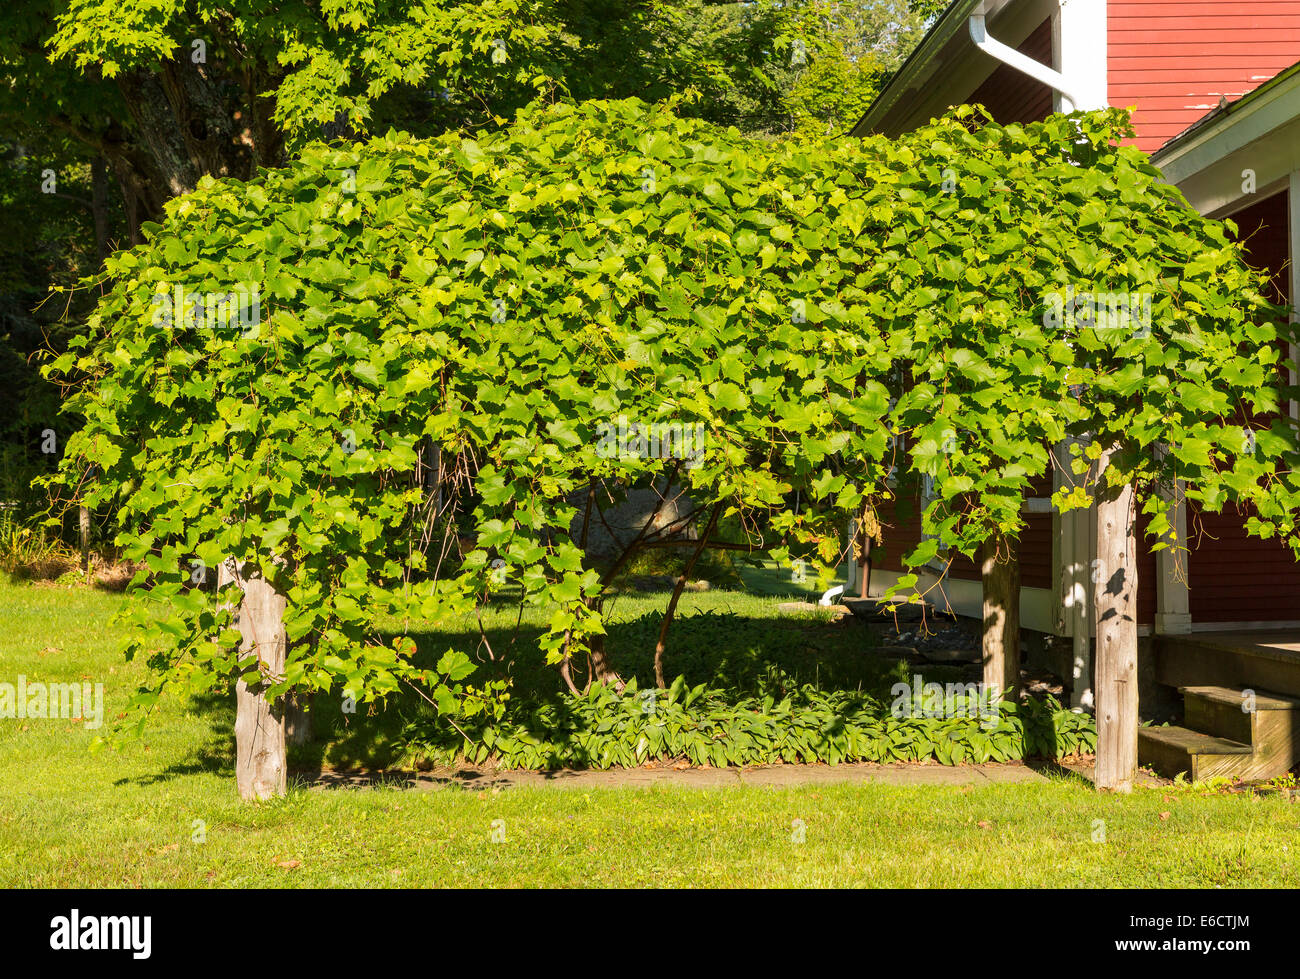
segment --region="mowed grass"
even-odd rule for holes
[[[0,885],[5,886],[870,886],[1300,886],[1300,807],[1279,798],[1154,789],[1125,798],[1102,797],[1074,779],[962,788],[871,784],[790,788],[450,790],[418,792],[394,788],[315,790],[298,784],[285,799],[257,806],[238,802],[233,785],[230,703],[220,700],[184,708],[170,701],[140,740],[90,753],[94,735],[82,722],[0,719]],[[144,669],[122,661],[110,618],[121,597],[79,588],[0,585],[0,680],[104,682],[108,729]],[[707,593],[683,599],[698,609],[720,599]],[[803,842],[793,841],[795,819],[803,824]]]

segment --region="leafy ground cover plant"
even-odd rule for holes
[[[996,716],[978,717],[976,706],[951,701],[935,709],[938,716],[894,716],[886,701],[851,691],[824,691],[808,684],[781,695],[737,697],[733,691],[699,685],[689,688],[680,675],[667,690],[637,689],[633,679],[621,692],[606,684],[593,685],[583,696],[564,695],[551,703],[506,702],[457,731],[433,718],[411,724],[404,735],[408,762],[449,765],[464,761],[527,769],[635,767],[648,761],[680,759],[698,765],[721,767],[784,763],[913,762],[933,759],[943,764],[1002,762],[1034,756],[1054,759],[1096,750],[1096,727],[1092,717],[1063,708],[1053,698],[996,704]],[[968,706],[973,716],[959,716]]]

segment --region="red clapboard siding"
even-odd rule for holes
[[[1279,621],[1300,619],[1300,566],[1281,542],[1248,537],[1245,530],[1246,516],[1230,508],[1221,513],[1202,513],[1189,506],[1188,527],[1190,553],[1188,569],[1190,611],[1194,622]],[[1284,190],[1232,215],[1241,239],[1245,240],[1248,260],[1257,267],[1270,272],[1278,301],[1289,302],[1289,277],[1285,271],[1288,253],[1288,195]]]
[[[1170,2],[1166,0],[1110,0],[1107,6],[1108,60],[1108,98],[1111,106],[1134,107],[1133,121],[1137,134],[1136,145],[1150,154],[1214,108],[1222,97],[1233,101],[1300,60],[1300,0],[1257,0],[1253,2]]]
[[[1026,516],[1019,544],[1022,587],[1051,589],[1053,585],[1053,543],[1051,514],[1031,514]],[[888,526],[883,531],[884,555],[873,566],[895,571],[902,571],[901,556],[921,540],[917,503],[909,508],[900,502],[893,512],[893,518],[885,517]],[[954,553],[948,571],[948,577],[963,580],[981,580],[981,570],[977,562],[959,553]],[[1051,495],[1051,476],[1036,479],[1030,492],[1034,496],[1047,497]]]
[[[1053,549],[1052,514],[1028,514],[1018,542],[1021,582],[1021,587],[1051,589],[1053,585]],[[949,577],[966,580],[981,580],[981,569],[976,562],[960,554],[955,556],[949,571]],[[1030,497],[1050,498],[1052,491],[1052,476],[1046,475],[1034,479],[1029,490]]]
[[[1189,605],[1193,622],[1279,621],[1300,619],[1300,569],[1287,547],[1275,540],[1259,540],[1246,536],[1243,516],[1231,510],[1215,514],[1200,513],[1188,507],[1189,542],[1192,549],[1188,563]]]
[[[1054,588],[1053,577],[1054,543],[1052,513],[1034,514],[1025,515],[1025,526],[1021,533],[1018,549],[1022,587],[1049,589]],[[1034,478],[1031,483],[1030,496],[1037,498],[1050,498],[1053,491],[1053,480],[1050,473]]]
[[[1162,16],[1110,17],[1108,23],[1112,28],[1124,31],[1148,31],[1161,30],[1176,38],[1207,29],[1216,29],[1222,18],[1222,13],[1209,13],[1193,16],[1183,16],[1178,19],[1177,26],[1170,27],[1168,18]],[[1295,27],[1295,21],[1285,14],[1251,14],[1253,24],[1258,29],[1271,30],[1286,30]],[[1228,4],[1215,4],[1216,9]]]
[[[1005,65],[1000,65],[968,99],[968,103],[984,105],[999,125],[1040,121],[1052,113],[1053,94],[1050,88]],[[1046,65],[1052,65],[1051,23],[1048,18],[1017,47],[1018,51]]]
[[[883,524],[882,533],[882,544],[873,546],[872,553],[872,566],[899,572],[903,571],[902,556],[912,549],[921,539],[919,500],[897,500],[892,507],[884,506],[880,507],[880,516]]]

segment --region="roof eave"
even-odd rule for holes
[[[874,125],[897,103],[900,96],[909,89],[911,81],[927,70],[934,59],[958,32],[967,30],[969,15],[983,9],[986,0],[953,0],[931,27],[921,42],[884,87],[849,134],[860,137],[872,133]]]

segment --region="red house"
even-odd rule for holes
[[[1271,272],[1280,300],[1289,305],[1300,290],[1295,256],[1300,254],[1300,0],[954,0],[855,127],[852,134],[900,134],[961,103],[982,103],[1000,124],[1041,120],[1052,112],[1115,106],[1132,108],[1138,144],[1200,213],[1237,222],[1253,263]],[[1239,512],[1203,513],[1180,506],[1175,514],[1187,551],[1144,552],[1139,570],[1140,671],[1147,715],[1164,685],[1183,691],[1187,727],[1142,733],[1143,761],[1196,774],[1281,772],[1300,760],[1300,712],[1291,718],[1300,689],[1300,566],[1282,544],[1248,538]],[[1091,595],[1086,570],[1095,554],[1095,516],[1053,513],[1047,499],[1053,487],[1045,480],[1037,498],[1026,501],[1026,527],[1021,539],[1021,621],[1025,628],[1072,639],[1074,704],[1090,707]],[[927,582],[954,613],[979,616],[981,607],[980,569],[970,562],[956,563]],[[916,522],[899,518],[886,532],[886,553],[872,571],[872,592],[883,590],[902,570],[898,559],[920,536]],[[1256,687],[1279,695],[1255,712],[1235,710]]]

